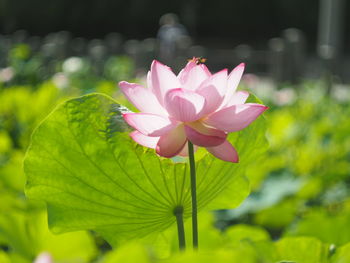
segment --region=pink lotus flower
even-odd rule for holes
[[[194,59],[189,61],[185,68],[176,76],[170,68],[155,60],[153,62],[147,76],[148,89],[136,84],[123,81],[118,84],[128,100],[132,102],[135,107],[141,111],[140,113],[125,113],[123,116],[126,122],[136,130],[130,134],[132,139],[143,146],[155,149],[160,156],[169,158],[178,155],[187,156],[187,140],[198,146],[204,147],[212,154],[223,161],[238,162],[238,155],[236,150],[226,139],[228,133],[238,131],[246,127],[268,108],[264,105],[252,103],[245,103],[249,95],[246,91],[235,91],[244,71],[244,63],[240,64],[228,75],[227,68],[213,75],[204,64],[200,64]]]

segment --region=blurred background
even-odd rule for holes
[[[45,59],[63,59],[73,56],[84,56],[93,60],[93,64],[100,63],[110,56],[125,54],[131,57],[135,63],[136,70],[147,70],[151,60],[156,57],[176,68],[180,68],[188,57],[201,56],[208,58],[208,64],[214,69],[225,67],[232,67],[242,61],[247,63],[249,72],[271,77],[278,81],[296,81],[302,78],[319,78],[327,69],[336,74],[340,81],[350,82],[350,50],[350,17],[350,7],[345,0],[313,0],[307,1],[297,0],[271,1],[263,2],[254,0],[236,1],[201,1],[197,0],[168,2],[159,0],[149,1],[144,0],[120,1],[84,1],[52,0],[48,1],[2,0],[0,4],[0,33],[1,67],[6,66],[6,53],[18,43],[26,43],[32,52],[41,52]],[[170,12],[174,15],[162,16]]]
[[[48,231],[44,206],[26,199],[24,193],[25,178],[22,169],[22,163],[33,129],[57,104],[71,97],[97,91],[110,95],[128,105],[116,86],[117,81],[143,82],[152,61],[155,57],[178,72],[192,56],[207,58],[207,65],[212,73],[226,67],[230,70],[242,61],[248,66],[239,87],[255,94],[271,109],[266,113],[267,135],[270,145],[268,152],[245,172],[250,181],[252,193],[238,209],[215,212],[209,233],[213,231],[234,233],[234,241],[256,237],[266,240],[277,240],[282,237],[309,236],[335,248],[350,242],[350,135],[350,4],[345,0],[272,0],[268,1],[248,0],[219,0],[155,1],[139,0],[120,1],[94,0],[0,0],[0,262],[32,262],[43,251],[48,251],[57,262],[117,262],[103,259],[106,252],[111,250],[108,244],[91,232],[79,232],[55,236]]]

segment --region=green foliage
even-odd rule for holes
[[[33,130],[54,107],[58,103],[68,97],[81,94],[80,87],[84,85],[80,80],[75,87],[67,89],[59,85],[54,76],[51,80],[38,83],[43,65],[38,56],[32,56],[27,46],[20,45],[9,54],[9,64],[15,76],[9,81],[2,84],[0,79],[0,202],[0,262],[27,263],[31,262],[43,251],[48,251],[57,262],[90,262],[98,253],[94,239],[90,233],[82,231],[60,235],[54,235],[48,229],[46,213],[43,205],[26,199],[23,192],[25,181],[23,170],[23,159]],[[102,92],[116,95],[114,83],[98,80],[98,83],[103,83],[109,89],[103,88]],[[97,84],[95,89],[99,88],[103,84]],[[26,85],[16,85],[23,83]]]
[[[4,252],[2,251],[0,251],[0,262],[5,263],[11,263],[9,256]]]
[[[336,252],[332,258],[331,263],[346,263],[350,261],[350,243],[347,244],[337,249],[336,248]]]
[[[128,57],[124,56],[117,57],[113,56],[115,57],[111,57],[106,61],[104,73],[107,79],[110,79],[116,82],[116,83],[123,80],[131,78],[134,71],[134,64],[132,60]]]
[[[254,263],[343,263],[348,262],[350,254],[350,243],[338,248],[323,243],[316,238],[304,237],[293,237],[283,238],[276,242],[271,241],[264,231],[260,229],[243,225],[236,225],[232,231],[229,227],[228,232],[232,232],[241,233],[241,237],[229,235],[228,233],[217,236],[216,245],[204,246],[198,251],[194,252],[189,250],[184,253],[176,253],[163,259],[156,258],[152,250],[140,243],[129,243],[112,252],[108,253],[101,261],[102,263],[123,262],[152,262],[156,263],[161,262],[189,262],[193,263],[210,262],[227,263],[225,262]],[[204,233],[208,233],[212,227],[206,226]],[[260,238],[253,238],[256,234]]]
[[[322,241],[328,243],[339,245],[343,245],[348,242],[349,242],[350,232],[349,224],[350,220],[350,213],[349,208],[343,210],[339,213],[333,212],[327,212],[323,210],[313,210],[308,213],[294,225],[287,229],[286,235],[291,236],[311,236],[316,237]]]
[[[157,156],[153,150],[148,150],[134,143],[127,135],[128,129],[121,116],[122,107],[110,98],[97,94],[93,94],[70,100],[58,107],[38,128],[33,134],[32,141],[25,160],[25,172],[28,178],[26,192],[29,197],[45,201],[48,206],[50,228],[57,233],[86,229],[92,229],[104,236],[114,246],[121,240],[128,240],[162,232],[175,223],[174,208],[181,206],[184,210],[184,217],[189,218],[191,209],[188,164],[178,163]],[[197,188],[199,209],[230,208],[237,206],[247,195],[249,191],[248,181],[242,176],[244,167],[262,152],[266,143],[264,139],[264,119],[262,118],[244,131],[232,135],[229,139],[233,142],[241,156],[241,165],[233,164],[221,161],[208,154],[196,163],[198,181]]]
[[[269,241],[270,237],[268,233],[265,229],[259,227],[246,225],[236,225],[229,228],[225,231],[225,234],[230,241],[231,242],[239,242],[243,240],[247,240],[256,242],[257,241]]]
[[[241,164],[224,166],[219,162],[207,172],[206,168],[211,159],[203,148],[197,152],[196,159],[202,174],[213,179],[213,185],[204,180],[201,187],[202,212],[199,219],[200,252],[178,253],[177,228],[169,227],[159,235],[161,228],[157,225],[153,234],[136,241],[126,242],[128,235],[118,236],[114,231],[110,236],[102,231],[98,232],[114,244],[122,237],[122,245],[111,251],[101,237],[85,231],[78,231],[57,235],[50,232],[48,228],[46,209],[43,203],[26,199],[23,192],[25,177],[22,169],[24,156],[33,130],[55,106],[66,99],[95,91],[110,95],[123,105],[130,106],[118,90],[115,82],[122,79],[132,79],[134,70],[132,60],[122,57],[111,57],[104,65],[102,72],[97,72],[94,64],[87,58],[82,58],[80,70],[70,71],[64,64],[68,61],[58,60],[46,64],[43,54],[35,54],[25,45],[18,45],[10,52],[7,59],[14,76],[8,80],[0,78],[0,263],[30,263],[43,251],[49,251],[56,263],[72,262],[208,262],[270,263],[293,262],[350,263],[350,235],[349,231],[350,213],[349,173],[350,140],[349,103],[336,101],[322,90],[322,83],[304,82],[299,89],[296,101],[281,107],[265,101],[271,107],[267,113],[266,127],[262,118],[250,128],[229,137],[241,156]],[[76,143],[81,142],[84,148],[96,161],[99,167],[107,167],[112,179],[119,178],[120,185],[129,187],[130,180],[113,165],[109,166],[111,152],[103,139],[106,134],[113,134],[107,139],[114,144],[123,142],[113,148],[120,156],[121,163],[139,180],[145,175],[140,169],[140,164],[130,161],[128,157],[138,155],[150,171],[150,178],[162,193],[158,193],[149,182],[145,186],[149,194],[166,203],[168,226],[174,221],[171,210],[177,200],[175,188],[168,182],[169,193],[157,169],[163,166],[164,177],[182,180],[186,165],[184,159],[176,158],[177,164],[163,159],[159,162],[154,152],[133,144],[125,132],[112,130],[120,126],[109,125],[106,133],[108,105],[117,104],[109,98],[101,96],[102,109],[91,113],[90,108],[82,105],[93,95],[84,99],[70,100],[49,116],[37,130],[35,137],[39,138],[38,133],[45,134],[45,138],[32,141],[36,148],[49,145],[50,155],[40,150],[28,157],[32,163],[37,161],[45,169],[36,170],[41,175],[29,180],[30,194],[49,201],[50,223],[57,230],[83,229],[82,225],[73,225],[74,229],[67,229],[70,225],[84,223],[86,229],[101,230],[91,227],[91,218],[81,214],[77,207],[81,202],[72,201],[67,192],[88,198],[87,208],[91,209],[91,201],[102,203],[92,207],[99,213],[112,211],[113,216],[107,215],[107,220],[114,223],[115,217],[127,215],[114,208],[124,208],[120,204],[106,197],[106,193],[118,198],[130,197],[106,178],[100,177],[102,173],[81,158],[81,152]],[[71,168],[89,184],[96,184],[102,193],[89,189],[81,190],[76,180],[68,176],[71,183],[67,184],[67,175],[57,164],[53,167],[51,157],[65,155],[67,159],[58,159],[64,164]],[[142,197],[142,201],[130,198],[134,205],[141,206],[144,214],[155,213],[154,209],[159,203],[139,189],[135,196]],[[214,216],[204,211],[219,208],[234,207],[249,194],[247,181],[243,175],[248,177],[252,192],[241,206],[233,210],[216,212]],[[82,136],[74,142],[70,133],[59,125],[58,119],[71,126],[74,133]],[[134,213],[131,220],[124,219],[130,231],[132,222],[152,220],[147,214],[135,218]],[[232,180],[230,185],[223,181],[218,186],[225,184],[226,189],[215,189],[214,184],[224,178],[225,170]],[[263,132],[255,133],[266,128],[270,146],[267,154],[260,154],[266,143]],[[51,196],[41,195],[46,182],[50,190]],[[77,109],[68,108],[69,115],[63,115],[61,110],[69,104]],[[187,234],[191,229],[191,223],[188,219],[185,225]],[[191,237],[188,233],[186,237],[187,244],[191,244]],[[88,124],[96,124],[94,133]],[[52,189],[60,183],[61,190]],[[187,218],[189,203],[181,200],[187,207]],[[265,94],[269,98],[273,98],[274,94]],[[184,190],[189,186],[185,179]],[[188,190],[182,195],[188,198]],[[145,228],[151,229],[151,221]],[[253,96],[249,100],[257,101]],[[59,209],[65,210],[61,215]],[[110,208],[103,207],[112,204]]]
[[[148,263],[152,262],[151,260],[151,256],[149,252],[145,247],[138,243],[133,243],[131,242],[121,247],[117,250],[115,250],[109,253],[105,256],[101,262],[102,263],[114,263],[119,262],[128,263],[132,263],[136,262],[141,263]]]
[[[12,144],[14,148],[25,148],[29,144],[30,136],[34,127],[38,124],[40,120],[46,116],[49,111],[53,108],[56,102],[62,96],[54,85],[45,82],[34,91],[25,86],[17,86],[9,89],[5,88],[0,90],[0,98],[1,102],[0,107],[0,129],[3,129],[12,140]]]
[[[275,244],[276,249],[278,253],[278,257],[280,261],[289,261],[301,263],[327,263],[327,256],[328,252],[326,246],[318,240],[314,238],[307,238],[299,237],[297,238],[286,238],[279,241]]]
[[[96,248],[92,238],[88,233],[82,231],[60,235],[54,235],[48,230],[46,213],[34,210],[30,211],[17,210],[17,211],[10,214],[0,214],[0,236],[1,244],[10,247],[9,256],[13,258],[22,262],[30,262],[39,254],[44,251],[49,252],[56,260],[71,260],[71,262],[76,262],[81,261],[85,262],[93,258],[96,254]]]

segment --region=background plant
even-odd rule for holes
[[[297,90],[293,87],[295,94],[295,101],[287,105],[272,107],[267,120],[267,132],[270,145],[268,153],[245,169],[245,175],[249,178],[252,194],[240,208],[233,210],[216,212],[214,217],[204,214],[206,224],[201,226],[201,243],[205,251],[195,255],[190,252],[178,255],[174,253],[168,261],[194,262],[206,259],[223,262],[246,259],[246,262],[279,262],[283,261],[310,262],[347,262],[349,255],[349,233],[347,232],[350,212],[349,205],[348,179],[349,169],[349,124],[347,117],[350,110],[348,102],[342,102],[326,95],[321,83],[305,81]],[[1,163],[0,172],[0,241],[1,245],[0,262],[30,262],[43,250],[50,251],[58,262],[78,262],[78,257],[81,262],[125,262],[126,258],[147,262],[157,262],[159,257],[166,256],[169,250],[161,246],[162,242],[144,240],[125,244],[112,251],[110,246],[98,236],[91,232],[64,234],[69,236],[52,235],[48,231],[44,204],[25,199],[23,191],[25,179],[22,170],[22,162],[32,131],[56,105],[73,96],[78,96],[91,91],[98,91],[109,95],[128,106],[115,88],[114,82],[99,79],[86,91],[84,84],[85,80],[76,79],[77,83],[63,88],[51,76],[26,86],[19,80],[3,83],[0,92],[0,159]],[[172,246],[174,252],[177,248],[176,234],[169,230],[163,236]],[[275,98],[280,91],[271,91],[270,98]],[[274,101],[263,100],[266,105],[274,105]],[[57,72],[62,72],[59,66]],[[208,256],[207,249],[212,256]]]

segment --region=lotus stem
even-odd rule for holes
[[[179,206],[174,209],[174,214],[176,217],[178,233],[179,249],[181,250],[185,250],[186,246],[185,235],[184,227],[183,214],[183,207],[181,206]]]
[[[190,167],[191,185],[192,208],[192,224],[193,244],[193,248],[196,249],[198,248],[198,231],[197,210],[197,204],[196,183],[196,173],[195,168],[194,149],[193,145],[189,140],[188,143],[188,150]]]

